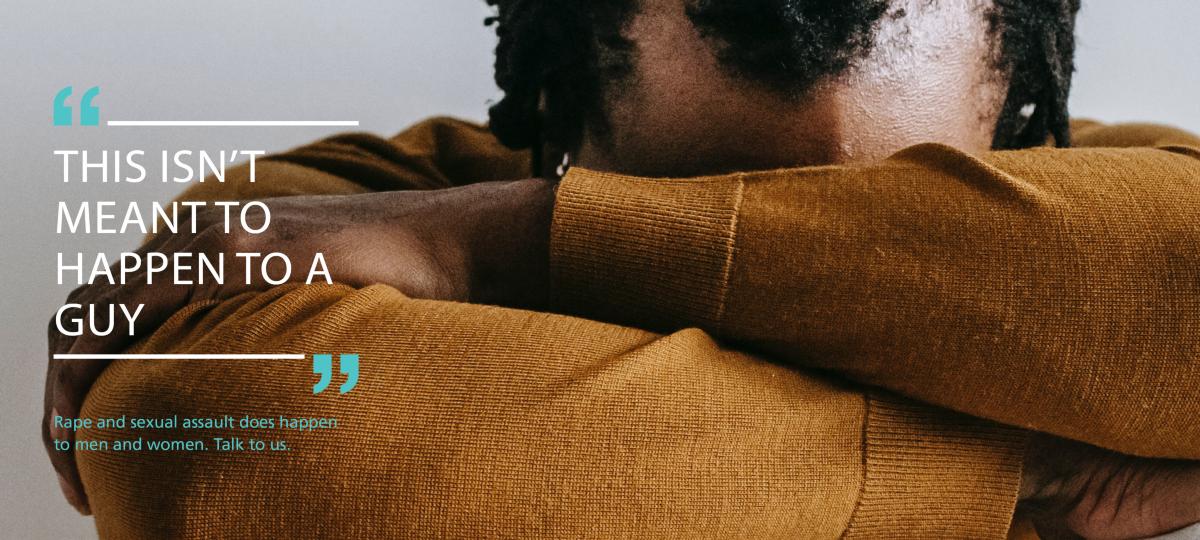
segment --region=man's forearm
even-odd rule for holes
[[[80,466],[102,536],[169,537],[204,533],[226,537],[302,536],[314,530],[353,530],[367,536],[423,536],[446,529],[464,536],[612,536],[893,537],[906,535],[1004,538],[1018,495],[1024,434],[1019,430],[840,384],[717,346],[705,333],[693,330],[666,336],[569,317],[461,303],[412,300],[387,287],[290,286],[187,307],[137,348],[136,353],[353,351],[359,354],[362,376],[353,392],[313,396],[311,372],[289,363],[127,361],[108,369],[84,407],[85,416],[216,417],[223,415],[338,417],[338,429],[288,434],[288,452],[252,455],[200,451],[183,459],[116,452],[81,453]],[[293,516],[286,520],[227,520],[230,499],[247,514]],[[90,430],[84,437],[97,440],[124,435]],[[223,435],[188,431],[179,437]],[[336,492],[353,485],[353,495]]]
[[[913,148],[880,165],[767,172],[688,180],[638,179],[575,169],[560,186],[551,246],[556,295],[571,312],[663,330],[695,325],[780,359],[831,371],[957,410],[1134,454],[1200,459],[1200,361],[1200,280],[1195,279],[1200,260],[1200,154],[1192,150],[1031,150],[975,158],[943,146]]]

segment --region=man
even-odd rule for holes
[[[1200,469],[1187,460],[1200,460],[1200,362],[1200,249],[1200,156],[1190,135],[1160,128],[1087,126],[1071,136],[1065,104],[1070,81],[1074,2],[1001,2],[648,0],[644,2],[498,2],[497,81],[507,96],[492,109],[491,134],[457,121],[430,121],[387,141],[365,136],[336,137],[259,163],[257,183],[203,184],[183,195],[188,199],[269,198],[274,213],[270,236],[218,235],[205,217],[199,234],[156,237],[145,251],[326,251],[335,276],[350,286],[220,287],[128,286],[77,290],[80,303],[147,303],[138,344],[51,335],[51,352],[273,352],[356,351],[364,358],[360,387],[338,398],[304,395],[311,375],[288,364],[52,361],[47,386],[47,438],[68,438],[48,421],[55,416],[337,416],[344,427],[335,432],[288,434],[288,454],[51,453],[75,502],[94,511],[105,536],[617,536],[1004,537],[1019,499],[1043,533],[1117,539],[1159,534],[1199,521]],[[1159,148],[987,151],[1035,146],[1049,137],[1061,145]],[[561,183],[517,179],[552,172],[561,162],[571,166]],[[565,311],[591,320],[508,308]],[[88,438],[122,437],[93,429]]]

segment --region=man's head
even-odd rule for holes
[[[491,109],[492,130],[509,146],[548,149],[547,156],[570,150],[575,164],[642,175],[694,175],[739,170],[873,160],[915,143],[942,142],[972,151],[1037,145],[1052,136],[1063,146],[1068,142],[1066,101],[1072,69],[1074,17],[1080,0],[487,0],[497,6],[496,80],[506,96]]]

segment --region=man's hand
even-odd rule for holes
[[[1130,457],[1083,444],[1036,434],[1027,452],[1019,510],[1033,519],[1040,536],[1047,540],[1078,538],[1109,540],[1140,538],[1161,535],[1200,522],[1200,463]]]
[[[53,319],[49,328],[49,363],[44,400],[43,439],[67,500],[82,513],[90,513],[72,451],[55,451],[53,440],[74,442],[74,431],[55,427],[54,417],[76,418],[89,388],[110,361],[104,360],[54,360],[54,354],[117,353],[150,333],[181,308],[193,302],[225,299],[244,292],[270,288],[261,278],[246,284],[243,259],[232,256],[236,252],[285,253],[293,263],[292,281],[303,281],[315,253],[322,252],[335,281],[355,286],[387,284],[412,297],[500,304],[518,307],[536,307],[545,302],[548,267],[548,235],[553,203],[553,184],[539,180],[478,184],[446,190],[372,193],[360,195],[280,198],[265,201],[271,210],[271,225],[263,234],[251,235],[234,226],[227,235],[221,210],[199,212],[194,234],[190,224],[181,224],[179,234],[159,234],[138,251],[170,253],[226,254],[225,284],[176,285],[162,277],[173,275],[173,268],[158,274],[150,285],[143,270],[124,285],[97,284],[78,288],[67,298],[69,303],[104,306],[95,311],[97,317],[107,317],[109,305],[144,305],[131,337],[127,322],[118,317],[109,335],[61,336]],[[98,320],[94,327],[106,328],[111,321]],[[185,276],[195,277],[198,271],[194,266]]]

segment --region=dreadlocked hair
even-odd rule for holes
[[[636,7],[636,1],[624,0],[553,1],[549,0],[485,0],[496,9],[496,15],[487,19],[484,24],[494,25],[499,40],[495,52],[495,81],[505,96],[489,109],[490,129],[504,145],[516,149],[533,148],[535,171],[541,166],[540,150],[543,145],[562,150],[574,147],[580,142],[585,124],[600,127],[607,125],[603,105],[603,94],[632,71],[633,44],[622,35],[623,28]]]
[[[1009,91],[1000,115],[992,146],[997,149],[1025,148],[1044,144],[1051,136],[1059,147],[1070,147],[1070,135],[1068,101],[1074,69],[1076,15],[1080,8],[1080,0],[995,0],[995,7],[991,14],[992,30],[1000,35],[1000,66],[1010,77]]]
[[[605,130],[604,98],[632,73],[635,46],[621,34],[637,8],[638,0],[485,0],[496,12],[484,22],[496,28],[495,82],[505,95],[489,109],[490,128],[502,143],[514,149],[532,148],[535,170],[540,170],[542,146],[559,151],[575,147],[582,139],[584,128]],[[890,0],[690,0],[685,11],[702,36],[714,44],[717,57],[729,72],[793,96],[801,96],[819,79],[841,73],[870,51],[878,23],[887,13]],[[996,0],[988,14],[992,32],[999,38],[996,67],[1009,77],[1010,87],[995,130],[993,146],[999,150],[1043,145],[1050,137],[1060,146],[1070,145],[1068,99],[1073,72],[1075,18],[1081,0]]]

